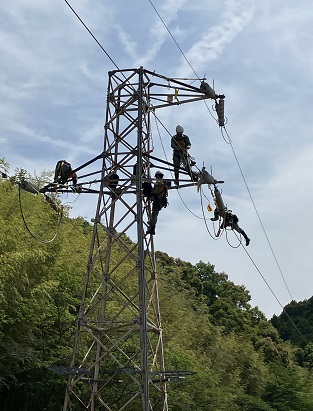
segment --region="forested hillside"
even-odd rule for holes
[[[277,318],[272,322],[267,320],[257,307],[251,307],[249,291],[243,286],[232,283],[226,274],[215,272],[213,264],[201,261],[195,265],[173,258],[162,252],[156,252],[158,267],[160,303],[164,333],[165,367],[170,370],[189,370],[197,373],[183,380],[169,383],[169,410],[174,411],[217,411],[221,410],[244,411],[280,411],[313,410],[313,383],[310,345],[293,337],[292,325],[286,321],[280,328]],[[76,319],[80,302],[92,228],[83,218],[72,219],[65,215],[56,240],[49,242],[58,230],[59,216],[41,196],[22,192],[21,201],[24,219],[29,229],[38,239],[31,236],[22,219],[17,185],[12,180],[0,178],[0,378],[0,409],[4,411],[57,411],[62,409],[67,377],[54,374],[47,369],[51,365],[69,365]],[[312,335],[310,331],[306,335],[308,342],[312,341]],[[284,340],[291,339],[292,343]]]

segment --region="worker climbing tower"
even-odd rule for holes
[[[143,182],[153,182],[150,172],[152,166],[150,154],[152,149],[150,118],[158,109],[209,98],[216,99],[215,93],[209,86],[203,89],[146,70],[142,68],[137,69],[117,70],[109,73],[104,138],[104,149],[102,155],[102,173],[97,206],[81,304],[79,312],[71,364],[68,368],[68,380],[63,411],[75,410],[148,411],[168,411],[166,382],[178,375],[179,371],[166,371],[164,362],[163,343],[153,236],[145,234],[151,211],[150,199],[142,195]]]

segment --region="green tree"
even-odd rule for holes
[[[295,366],[289,365],[285,365],[280,362],[274,362],[269,365],[271,375],[267,385],[265,395],[262,397],[275,409],[281,411],[303,411],[313,409],[313,399],[309,397],[306,397],[304,393],[306,393],[309,387],[307,378],[305,378],[300,369]]]

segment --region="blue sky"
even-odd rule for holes
[[[168,130],[174,131],[177,124],[182,124],[192,143],[191,154],[196,158],[198,166],[212,167],[214,176],[226,181],[222,188],[225,202],[239,216],[240,224],[252,239],[248,250],[251,260],[242,248],[231,248],[224,236],[216,242],[209,235],[202,219],[191,214],[173,189],[170,194],[169,207],[161,212],[155,238],[155,248],[175,257],[195,263],[201,260],[215,265],[216,270],[226,272],[232,282],[245,285],[252,295],[252,305],[256,305],[269,317],[282,311],[280,304],[285,305],[292,299],[282,277],[282,273],[293,298],[298,301],[310,298],[313,294],[312,251],[311,231],[313,222],[308,215],[312,201],[313,149],[312,91],[313,87],[313,55],[311,51],[313,12],[311,1],[227,0],[218,2],[209,0],[160,0],[154,4],[191,65],[192,69],[170,36],[148,0],[123,1],[77,0],[72,5],[120,69],[141,67],[169,77],[195,77],[193,70],[201,77],[205,76],[218,94],[225,94],[226,127],[245,179],[244,181],[230,145],[225,142],[218,126],[202,102],[160,110],[158,116]],[[52,170],[59,159],[65,158],[77,167],[102,151],[108,71],[116,68],[88,33],[64,1],[17,0],[0,4],[0,154],[11,166],[12,173],[17,166],[38,174],[45,170]],[[96,211],[96,197],[81,196],[73,203],[72,216],[81,215],[90,221]],[[183,200],[195,215],[202,216],[200,197],[195,188],[179,190]],[[162,138],[167,154],[171,158],[170,137],[161,129]],[[246,186],[246,181],[274,254],[274,258]],[[158,135],[154,128],[155,153],[162,153]],[[229,235],[229,243],[237,245],[236,237]]]

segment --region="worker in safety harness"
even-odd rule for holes
[[[152,197],[152,209],[151,218],[148,222],[148,229],[145,234],[155,235],[155,229],[157,222],[158,215],[162,208],[166,208],[168,204],[167,198],[168,194],[168,190],[165,181],[163,181],[164,174],[158,170],[155,174],[156,181],[150,193],[149,197]]]
[[[219,236],[220,230],[227,227],[231,227],[231,229],[236,231],[243,236],[246,242],[246,246],[249,246],[250,240],[244,230],[238,225],[238,221],[239,221],[238,217],[225,207],[221,194],[216,185],[214,189],[215,201],[216,207],[214,211],[214,218],[211,218],[211,221],[217,221],[221,217],[223,221],[218,230],[217,236]]]
[[[191,167],[195,165],[196,163],[190,156],[188,152],[191,146],[189,138],[187,135],[183,134],[184,130],[181,125],[177,125],[176,130],[176,134],[172,137],[171,142],[171,146],[173,150],[173,160],[175,180],[174,181],[175,185],[179,186],[179,170],[181,163],[185,169],[191,177],[193,181],[197,181],[197,175],[192,171]]]
[[[66,183],[69,179],[72,179],[73,185],[74,188],[78,188],[77,185],[77,175],[72,169],[71,164],[64,160],[61,160],[57,162],[55,169],[54,182],[59,182],[62,184]]]

